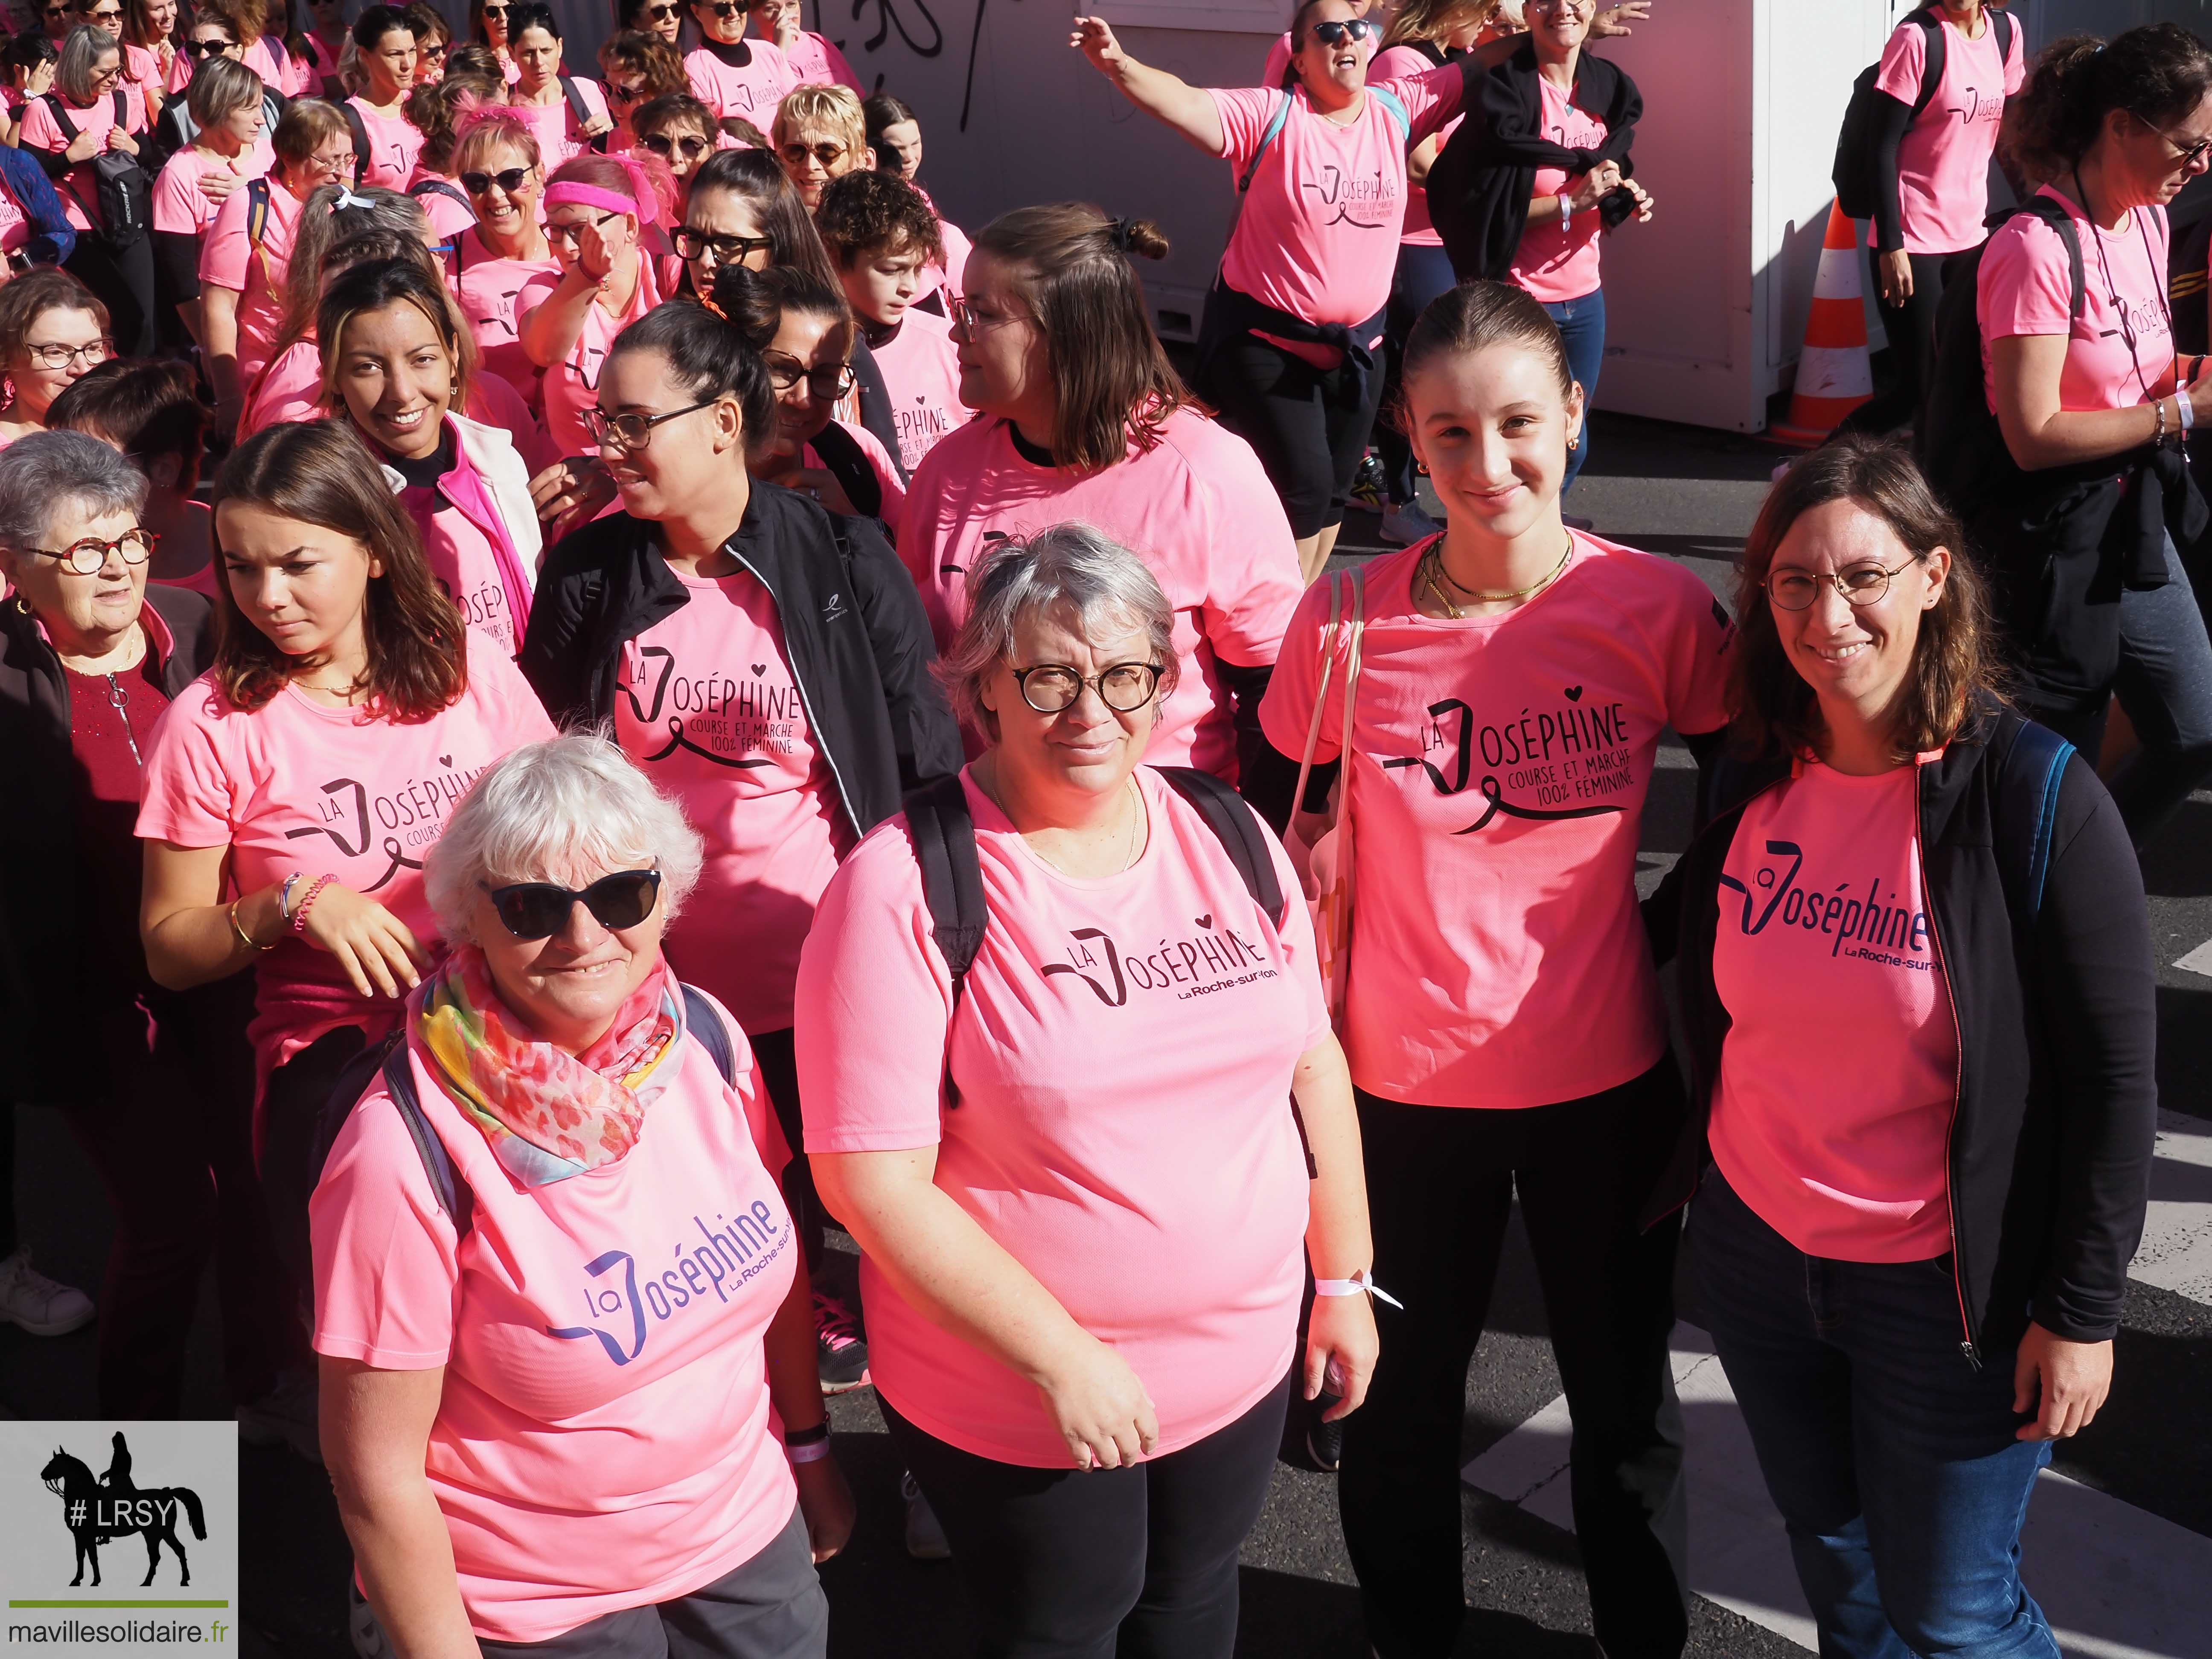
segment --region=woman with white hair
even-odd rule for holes
[[[574,734],[522,746],[479,778],[428,860],[426,893],[453,952],[410,999],[401,1036],[333,1144],[311,1207],[324,1448],[367,1601],[398,1652],[666,1653],[761,1659],[817,1659],[825,1650],[828,1607],[813,1565],[841,1548],[852,1527],[852,1500],[829,1453],[801,1255],[774,1176],[781,1144],[742,1034],[718,1003],[678,981],[659,946],[700,874],[702,845],[679,811],[605,737]]]
[[[1146,1653],[1225,1659],[1235,1644],[1238,1548],[1261,1511],[1294,1381],[1338,1419],[1359,1407],[1377,1349],[1368,1297],[1369,1227],[1351,1083],[1326,1012],[1310,925],[1287,860],[1255,814],[1209,774],[1139,765],[1177,668],[1171,605],[1144,561],[1096,529],[1063,525],[992,552],[972,577],[972,606],[940,671],[958,713],[988,740],[982,757],[867,836],[828,884],[800,960],[796,1042],[808,1146],[821,1194],[860,1243],[873,1377],[886,1422],[961,1564],[988,1654]],[[963,977],[945,957],[945,895],[923,872],[966,843],[950,886],[980,896],[988,913]],[[1297,1322],[1310,1261],[1319,1291],[1302,1353]]]

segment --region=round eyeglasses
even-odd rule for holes
[[[811,394],[819,401],[836,401],[851,391],[856,379],[848,364],[839,363],[811,369],[787,353],[770,351],[762,353],[762,362],[777,391],[789,391],[804,380]]]
[[[1085,686],[1093,687],[1109,710],[1121,714],[1133,713],[1151,702],[1156,693],[1162,666],[1151,663],[1130,662],[1110,665],[1088,678],[1070,665],[1045,663],[1012,671],[1022,698],[1031,708],[1044,714],[1063,712],[1078,702]]]
[[[1866,607],[1880,602],[1887,592],[1892,578],[1923,557],[1917,554],[1893,569],[1871,562],[1856,564],[1833,573],[1791,568],[1771,570],[1764,586],[1771,602],[1781,609],[1796,612],[1808,610],[1814,604],[1825,585],[1831,585],[1847,603],[1855,607]]]
[[[56,342],[42,343],[27,343],[23,348],[27,356],[40,366],[50,370],[65,368],[80,361],[88,370],[116,356],[113,339],[103,337],[94,342],[76,345]]]
[[[709,407],[720,399],[714,397],[675,410],[652,416],[634,412],[610,415],[594,407],[582,410],[580,418],[589,437],[602,451],[611,444],[628,453],[641,453],[647,447],[653,428],[680,416]]]
[[[156,534],[136,526],[112,541],[94,538],[82,538],[61,550],[26,547],[21,552],[55,559],[66,568],[82,575],[94,575],[104,568],[110,554],[118,555],[129,567],[147,564],[159,539]]]

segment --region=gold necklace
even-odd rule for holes
[[[1507,592],[1491,592],[1469,588],[1457,582],[1443,563],[1441,538],[1425,560],[1426,580],[1431,589],[1453,617],[1459,618],[1464,616],[1437,583],[1439,576],[1474,603],[1495,604],[1527,597],[1547,586],[1561,573],[1574,550],[1573,538],[1570,535],[1559,559],[1543,576],[1527,586]]]

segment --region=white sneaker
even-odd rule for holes
[[[313,1462],[321,1464],[318,1415],[319,1389],[315,1372],[310,1370],[286,1371],[269,1394],[236,1411],[240,1438],[256,1446],[289,1445],[295,1453]]]
[[[1383,514],[1380,528],[1381,539],[1399,545],[1408,545],[1444,531],[1445,526],[1431,517],[1417,503],[1392,504]]]
[[[905,1504],[904,1546],[910,1558],[924,1560],[949,1559],[952,1552],[941,1526],[911,1472],[902,1472],[901,1490]]]
[[[32,1267],[29,1245],[22,1245],[0,1261],[0,1316],[36,1336],[58,1336],[78,1330],[93,1321],[96,1312],[92,1300],[81,1290],[58,1283]]]

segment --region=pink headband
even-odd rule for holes
[[[621,165],[631,185],[631,196],[578,180],[566,179],[550,184],[542,199],[546,209],[569,203],[600,207],[613,211],[636,215],[643,226],[657,225],[660,220],[660,198],[645,168],[633,157],[626,154],[605,157]]]

